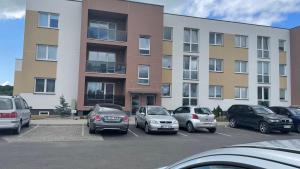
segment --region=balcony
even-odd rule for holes
[[[126,74],[126,68],[125,64],[118,64],[113,62],[107,63],[105,63],[101,61],[90,61],[88,60],[86,64],[86,72],[106,73],[124,74]]]
[[[127,31],[117,30],[108,29],[102,28],[93,27],[89,27],[88,30],[88,38],[95,39],[111,41],[117,41],[126,42],[127,40]]]
[[[123,106],[125,106],[125,96],[123,95],[111,95],[95,94],[86,94],[85,97],[85,101],[84,105],[87,106],[95,106],[97,104],[109,103],[118,105]]]

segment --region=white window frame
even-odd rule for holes
[[[170,67],[164,67],[163,62],[163,60],[162,61],[162,68],[165,69],[172,69],[172,56],[170,55],[163,55],[163,58],[164,60],[164,57],[169,57],[170,59]]]
[[[280,39],[279,38],[279,43],[278,47],[280,52],[286,52],[286,40]],[[282,48],[283,46],[283,50],[280,50],[280,46],[281,48],[280,44],[282,41],[283,45]]]
[[[279,95],[280,99],[279,97],[280,101],[287,101],[287,89],[285,88],[281,88],[279,92]],[[285,95],[283,100],[281,97],[281,92],[282,92],[283,90]]]
[[[183,79],[186,80],[198,80],[199,78],[199,58],[198,56],[190,55],[184,55],[183,60],[183,65],[184,63],[184,57],[189,57],[189,69],[183,69]],[[192,59],[193,57],[197,58],[197,70],[193,70],[191,67]],[[192,79],[192,72],[197,72],[197,79]],[[184,72],[187,71],[189,72],[189,78],[184,78]]]
[[[287,75],[287,65],[285,64],[280,64],[279,67],[279,75],[282,77],[286,77]],[[284,66],[284,74],[281,74],[281,70],[280,72],[281,66]]]
[[[34,88],[34,93],[37,94],[55,94],[56,86],[56,79],[52,78],[40,78],[38,77],[33,80],[35,81],[34,85],[35,83]],[[43,92],[37,92],[36,89],[36,81],[37,79],[44,80],[44,88]],[[55,83],[54,92],[47,92],[46,89],[47,91],[47,86],[48,80],[54,80]]]
[[[210,73],[211,72],[223,73],[224,71],[224,60],[223,59],[211,58],[209,60],[209,64],[211,59],[212,60],[214,61],[214,70],[210,70],[210,68],[209,69]],[[218,71],[217,68],[217,61],[221,61],[222,62],[221,67],[221,71]],[[208,66],[210,67],[210,65]]]
[[[48,111],[39,111],[39,116],[50,116],[50,112]]]
[[[191,103],[190,105],[192,99],[197,99],[197,105],[193,105],[196,106],[199,104],[198,100],[199,102],[198,95],[199,97],[198,90],[199,92],[199,87],[198,83],[183,83],[182,89],[184,90],[184,84],[188,84],[189,87],[188,91],[189,89],[189,96],[188,97],[184,97],[183,90],[182,93],[182,102],[183,104],[183,99],[188,99],[189,100],[189,104],[191,107]],[[194,84],[197,86],[196,90],[197,88],[196,97],[192,97],[192,94],[191,85]]]
[[[262,94],[260,95],[262,95],[262,99],[259,99],[257,95],[258,102],[268,102],[270,106],[270,103],[271,99],[270,101],[271,96],[270,89],[272,88],[265,86],[258,86],[257,89],[258,91],[260,87],[261,89]],[[267,88],[268,89],[269,97],[268,95],[269,100],[264,99],[265,97],[264,89]]]
[[[150,66],[148,65],[138,65],[138,84],[143,85],[149,85],[150,83]],[[140,67],[144,67],[143,66],[147,67],[148,73],[148,78],[144,78],[140,77]],[[140,83],[139,80],[146,80],[149,82],[147,83]]]
[[[37,44],[36,47],[36,60],[41,61],[52,61],[56,62],[58,57],[57,53],[58,51],[58,46],[56,45],[49,45],[41,44]],[[38,58],[38,52],[39,46],[45,46],[46,48],[46,55],[45,57],[47,58],[43,59]],[[49,47],[55,47],[56,49],[56,59],[49,59]]]
[[[198,29],[190,28],[184,28],[184,33],[187,29],[189,31],[190,39],[189,37],[189,42],[185,41],[185,34],[184,37],[184,45],[187,44],[189,45],[189,51],[185,51],[184,49],[184,52],[193,53],[199,53],[199,31]],[[192,37],[192,32],[195,31],[197,32],[197,43],[193,42]],[[198,50],[195,52],[196,51],[192,51],[192,47],[193,45],[197,45],[198,46]]]
[[[235,35],[235,47],[238,48],[248,48],[248,36],[242,35]],[[245,38],[246,42],[246,46],[242,46],[243,42],[242,44],[242,39]],[[239,43],[237,47],[237,44],[237,40],[239,40]]]
[[[39,22],[39,17],[41,16],[38,16],[38,27],[42,28],[55,29],[59,29],[59,14],[57,13],[45,12],[41,11],[40,10],[39,15],[42,14],[47,14],[47,19],[48,23],[47,26],[41,26]],[[58,17],[58,27],[51,27],[50,25],[50,21],[51,15],[57,15]]]
[[[263,36],[257,36],[257,39],[260,37],[262,38],[261,46],[257,48],[257,57],[260,59],[270,59],[270,37]],[[268,49],[264,49],[264,41],[268,40],[266,41],[268,41]],[[264,53],[267,52],[268,52],[268,57],[264,57]],[[261,55],[262,57],[259,57],[258,53],[262,53],[262,55]]]
[[[144,56],[148,56],[151,55],[151,37],[146,35],[141,35],[139,38],[139,51],[140,55]],[[149,44],[148,48],[142,48],[141,45],[140,39],[141,40],[142,39],[148,39],[149,40]],[[141,53],[141,50],[148,51],[149,51],[149,52],[145,54]]]
[[[258,71],[257,73],[258,77],[257,75],[257,82],[260,84],[270,84],[271,82],[271,77],[270,73],[271,67],[269,66],[271,66],[270,62],[266,61],[258,61],[257,65],[258,67],[261,62],[262,64],[262,71],[261,75]],[[263,63],[268,63],[268,74],[265,74],[264,70],[264,66],[265,64]],[[267,76],[268,76],[269,80],[268,81],[270,82],[265,82],[265,81],[264,77]],[[259,82],[259,80],[258,76],[262,76],[262,82]]]
[[[163,39],[165,41],[173,41],[173,27],[170,27],[166,26],[165,28],[164,26],[164,30]],[[171,39],[165,39],[165,29],[168,28],[171,30]]]
[[[171,83],[164,83],[161,85],[161,89],[162,90],[162,89],[164,85],[168,85],[170,91],[170,95],[163,95],[163,92],[161,90],[161,96],[162,97],[168,97],[166,98],[171,97],[172,93]]]
[[[209,39],[210,37],[210,35],[213,34],[214,36],[214,43],[211,43],[210,39],[209,40],[209,44],[215,46],[224,46],[224,33],[214,32],[210,32],[209,35]],[[217,41],[217,36],[218,34],[221,35],[222,39],[221,40],[221,44],[218,44]]]
[[[223,99],[224,95],[224,87],[220,85],[209,85],[209,99]],[[221,97],[217,97],[217,87],[220,87],[221,89]],[[214,96],[210,96],[210,88],[213,88],[214,90]]]
[[[235,63],[235,67],[236,69],[236,64],[239,64],[239,71],[236,71],[235,69],[235,73],[240,74],[248,74],[248,61],[238,60],[236,60]],[[243,64],[241,63],[245,63],[246,65],[246,72],[242,72],[242,66]]]
[[[235,88],[235,95],[236,93],[236,90],[239,90],[239,97],[236,97],[236,94],[235,96],[235,99],[238,100],[248,100],[248,94],[249,96],[248,87],[242,87],[238,86],[236,87]],[[246,91],[246,96],[244,99],[242,96],[242,90],[245,89]]]

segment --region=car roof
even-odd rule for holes
[[[4,96],[0,95],[0,98],[7,98],[12,99],[14,97],[10,96]]]
[[[292,166],[298,168],[300,165],[300,139],[293,140],[279,140],[260,142],[245,144],[237,145],[209,151],[192,156],[181,161],[171,166],[170,168],[187,162],[203,158],[209,156],[216,156],[227,155],[239,157],[243,156],[244,157],[249,157],[254,158],[261,159],[274,162]]]

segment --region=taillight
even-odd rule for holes
[[[95,115],[94,119],[96,120],[94,121],[101,121],[102,117],[99,115]]]
[[[0,118],[17,118],[18,115],[17,112],[13,112],[9,113],[0,113]]]
[[[127,123],[128,121],[129,123],[129,119],[128,116],[124,116],[123,119],[123,121]]]
[[[197,115],[196,114],[192,114],[192,119],[199,119]]]

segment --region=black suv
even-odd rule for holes
[[[230,127],[234,128],[238,126],[238,125],[243,126],[251,127],[257,129],[262,133],[268,133],[273,130],[278,130],[282,132],[283,133],[288,133],[291,131],[293,123],[292,124],[292,119],[286,117],[275,113],[269,109],[265,107],[261,106],[241,105],[232,105],[228,110],[228,115],[229,123]]]
[[[294,128],[296,131],[300,133],[300,108],[296,107],[270,107],[271,110],[280,115],[281,115],[291,118],[293,120]]]

